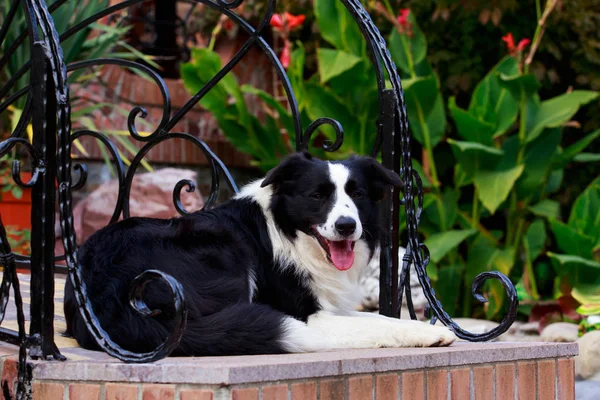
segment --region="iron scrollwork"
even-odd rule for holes
[[[184,140],[199,148],[208,160],[212,173],[211,190],[204,206],[210,209],[218,199],[221,176],[233,193],[239,190],[229,170],[205,142],[190,134],[172,131],[177,123],[246,56],[251,48],[259,47],[270,61],[284,89],[292,116],[297,150],[308,150],[314,134],[326,124],[334,129],[335,139],[322,145],[325,151],[337,151],[344,141],[344,130],[340,122],[325,116],[314,121],[303,131],[299,108],[289,79],[275,52],[262,36],[275,10],[276,0],[270,0],[258,25],[254,27],[235,12],[244,0],[185,0],[194,5],[201,4],[222,13],[248,35],[248,39],[226,64],[176,112],[172,113],[170,95],[165,81],[154,70],[139,62],[107,58],[79,61],[66,66],[60,43],[103,18],[147,0],[125,0],[87,18],[59,35],[52,20],[52,13],[69,0],[57,0],[49,6],[42,0],[13,0],[0,32],[0,44],[5,40],[8,28],[20,6],[26,17],[28,30],[19,35],[0,59],[0,69],[5,65],[13,52],[28,38],[31,57],[0,89],[0,113],[26,95],[24,110],[11,137],[0,144],[0,157],[17,145],[24,147],[33,159],[33,177],[28,183],[21,180],[19,162],[13,164],[13,179],[18,185],[32,187],[40,208],[32,217],[41,222],[32,235],[32,257],[15,256],[11,251],[0,222],[0,261],[4,267],[3,278],[0,288],[0,319],[4,314],[11,285],[14,291],[19,319],[19,331],[7,334],[0,330],[0,339],[20,344],[19,397],[26,394],[25,350],[35,357],[63,359],[53,340],[53,266],[58,259],[66,262],[79,309],[90,332],[102,349],[112,356],[127,362],[151,362],[166,357],[176,348],[185,330],[186,310],[183,290],[175,278],[156,270],[147,270],[133,281],[130,294],[130,306],[142,315],[153,317],[162,311],[148,309],[141,299],[145,287],[150,281],[161,280],[171,289],[176,312],[172,332],[158,348],[148,353],[133,353],[117,345],[101,327],[94,313],[78,261],[78,249],[72,214],[72,192],[83,187],[87,179],[87,167],[72,161],[71,148],[73,141],[85,136],[93,138],[106,148],[115,167],[118,183],[118,196],[110,223],[130,216],[129,198],[136,170],[151,149],[167,140]],[[473,281],[473,294],[480,301],[485,301],[480,292],[485,279],[498,279],[509,297],[509,311],[498,327],[484,334],[473,334],[457,326],[438,301],[426,272],[429,257],[427,248],[419,240],[417,231],[423,207],[423,188],[420,178],[412,166],[407,113],[401,81],[384,39],[359,0],[340,0],[357,23],[365,39],[375,71],[380,103],[376,140],[371,155],[381,155],[384,165],[400,174],[405,184],[401,195],[398,189],[391,189],[384,204],[387,232],[382,243],[380,312],[385,315],[399,317],[403,293],[406,293],[411,318],[417,319],[410,297],[409,264],[413,265],[433,314],[432,323],[439,319],[461,338],[473,341],[491,340],[506,331],[515,319],[517,307],[516,290],[508,278],[498,272],[484,272]],[[134,106],[127,116],[127,127],[130,137],[143,144],[127,170],[117,148],[105,134],[90,130],[72,132],[70,95],[67,79],[69,73],[80,69],[102,67],[109,65],[134,70],[146,75],[159,87],[162,98],[162,117],[152,133],[144,135],[137,130],[136,121],[148,115],[142,106]],[[22,320],[23,308],[18,289],[15,261],[31,262],[33,287],[40,290],[32,295],[32,330],[27,336]],[[58,182],[59,221],[65,255],[54,255],[54,179]],[[398,277],[399,216],[401,207],[405,208],[408,240],[407,251]],[[195,191],[195,182],[183,180],[174,185],[173,200],[176,210],[182,215],[187,213],[180,200],[182,190]],[[18,80],[29,72],[30,86],[15,90]],[[25,129],[30,122],[35,133],[33,143],[25,139]],[[72,169],[78,175],[75,181],[72,176]],[[53,144],[58,137],[57,148]]]

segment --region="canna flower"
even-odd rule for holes
[[[515,41],[512,33],[508,33],[508,34],[502,37],[502,39],[506,44],[506,48],[510,55],[514,56],[524,51],[527,46],[531,43],[531,40],[527,38],[522,39],[516,46]]]
[[[282,52],[280,56],[280,61],[283,67],[286,69],[289,67],[291,60],[291,43],[289,40],[285,40],[284,43],[284,47]]]
[[[400,14],[397,18],[398,23],[405,29],[408,29],[410,26],[410,22],[408,19],[410,13],[410,9],[406,8],[400,10]]]
[[[283,14],[274,14],[270,21],[270,25],[277,31],[282,32],[286,31],[288,32],[303,25],[306,18],[306,15],[293,15],[288,12],[284,12]]]

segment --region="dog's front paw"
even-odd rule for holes
[[[418,343],[416,347],[431,347],[448,346],[452,344],[457,338],[454,333],[444,326],[433,326],[429,324],[424,324],[423,329],[418,334]]]

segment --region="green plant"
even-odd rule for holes
[[[593,132],[566,149],[560,147],[564,127],[582,106],[597,99],[599,93],[587,91],[572,91],[543,102],[538,94],[541,85],[527,69],[543,33],[543,21],[549,12],[550,4],[544,12],[533,40],[533,47],[526,58],[523,52],[527,42],[509,48],[513,54],[502,59],[477,86],[466,109],[460,107],[452,97],[447,103],[458,137],[444,139],[444,112],[437,78],[424,57],[426,43],[415,21],[411,20],[412,34],[393,32],[389,42],[392,55],[405,76],[405,87],[409,117],[414,136],[423,147],[423,171],[430,190],[425,199],[425,219],[422,225],[433,263],[428,269],[440,298],[450,314],[454,314],[461,306],[463,315],[470,316],[472,312],[471,295],[457,296],[457,287],[467,287],[476,275],[486,270],[495,269],[520,281],[522,298],[541,300],[536,279],[553,279],[542,275],[550,268],[544,253],[547,234],[543,217],[558,218],[559,206],[551,197],[560,187],[564,169],[570,162],[590,160],[595,158],[581,153],[600,133]],[[453,183],[439,181],[436,162],[441,156],[434,150],[446,141],[456,161]],[[486,306],[486,316],[493,319],[502,309],[505,293],[499,284],[491,283],[487,289],[489,302]],[[559,274],[569,274],[568,268],[560,269]]]
[[[30,254],[30,250],[31,232],[29,229],[25,229],[21,230],[13,226],[6,226],[7,234],[7,238],[13,252],[19,254]]]
[[[428,273],[445,308],[451,315],[478,316],[483,312],[473,305],[469,288],[476,275],[487,270],[499,270],[513,279],[523,304],[521,311],[527,315],[539,301],[556,301],[573,312],[579,302],[586,306],[578,285],[561,290],[561,282],[594,260],[591,253],[578,266],[559,264],[556,249],[565,249],[566,257],[577,255],[557,238],[556,243],[551,240],[548,229],[556,235],[561,206],[559,192],[565,185],[563,178],[567,168],[599,160],[596,154],[583,152],[600,136],[600,131],[592,132],[575,141],[571,137],[580,134],[573,119],[581,107],[599,99],[598,92],[573,90],[548,99],[540,95],[541,85],[529,69],[545,30],[545,22],[557,3],[552,0],[543,8],[538,4],[538,22],[529,52],[527,39],[515,44],[511,34],[504,37],[510,54],[499,61],[476,86],[466,107],[454,97],[444,100],[439,79],[427,57],[427,40],[413,14],[405,8],[398,18],[389,3],[369,2],[372,12],[390,23],[392,28],[387,37],[390,52],[402,76],[411,132],[422,150],[421,163],[413,159],[413,165],[422,177],[425,190],[424,213],[420,227],[431,254]],[[350,153],[367,154],[373,143],[378,107],[377,89],[374,71],[366,50],[366,43],[340,2],[314,0],[314,18],[321,38],[315,51],[316,71],[308,67],[310,55],[302,42],[297,42],[287,73],[298,100],[304,127],[319,117],[328,116],[341,122],[345,130],[345,140],[341,151],[325,157],[345,157]],[[225,134],[236,147],[253,156],[259,166],[266,169],[293,147],[293,132],[290,114],[267,94],[247,87],[239,87],[234,77],[226,77],[218,86],[217,101],[208,95],[201,105],[213,112]],[[193,61],[181,70],[190,91],[197,92],[220,67],[219,57],[207,50],[197,50]],[[484,289],[489,300],[483,311],[489,319],[499,316],[505,303],[501,285],[491,282]],[[270,111],[265,123],[248,114],[245,96],[257,93]],[[322,127],[321,135],[332,139],[332,132]],[[582,246],[581,238],[572,236],[573,246]],[[600,282],[588,289],[598,295]],[[577,214],[578,200],[571,212]],[[290,134],[289,138],[280,134],[282,130]],[[447,124],[447,112],[453,123]]]
[[[153,60],[127,44],[124,39],[129,29],[118,21],[112,24],[95,22],[79,30],[61,43],[66,64],[78,61],[102,58],[141,59],[158,69],[158,65]],[[78,96],[72,91],[71,103],[72,109],[71,119],[74,128],[83,127],[97,131],[102,131],[121,143],[130,155],[137,155],[137,150],[128,139],[118,132],[110,131],[95,126],[90,117],[93,112],[103,107],[109,107],[127,115],[128,111],[113,103],[89,103],[89,101]],[[57,32],[63,33],[87,19],[97,14],[109,6],[109,0],[100,0],[87,3],[84,8],[76,2],[66,2],[53,11],[52,15]],[[24,40],[8,57],[6,66],[0,71],[0,78],[7,82],[18,74],[30,58],[28,40]],[[22,33],[27,30],[25,16],[19,7],[6,33],[6,39],[1,43],[0,54],[7,55],[10,48]],[[98,70],[79,69],[69,74],[68,83],[82,89],[96,81],[99,74]],[[24,95],[9,107],[11,131],[12,133],[21,117],[25,101]],[[7,94],[8,96],[29,85],[29,72],[25,72],[15,83]],[[7,15],[13,2],[9,0],[0,0],[0,26],[2,22],[2,16]],[[88,154],[78,140],[73,142],[83,155]],[[104,148],[100,147],[106,162],[112,166],[110,159]],[[34,132],[29,125],[27,132],[30,140]],[[17,153],[13,150],[11,158],[17,157]],[[145,169],[151,169],[148,164],[144,162]]]

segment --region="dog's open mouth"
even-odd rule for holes
[[[345,271],[351,268],[354,262],[354,250],[355,242],[351,240],[330,241],[326,239],[318,233],[316,229],[312,227],[312,233],[326,253],[328,259],[335,267],[337,269],[341,271]]]

